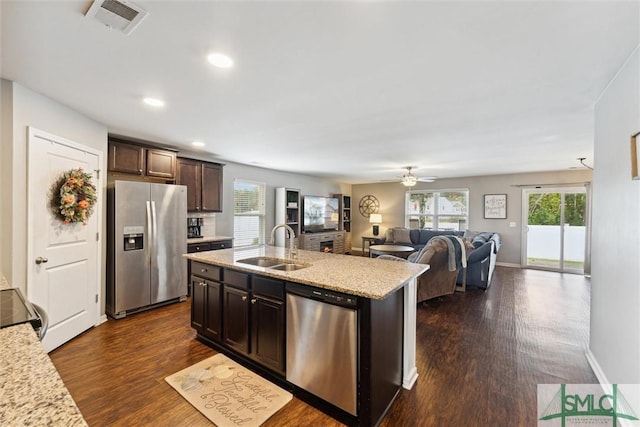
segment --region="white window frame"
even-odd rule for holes
[[[425,216],[423,217],[433,218],[431,230],[448,230],[451,228],[444,228],[440,227],[439,220],[440,217],[459,217],[462,221],[459,220],[458,231],[464,231],[464,229],[468,228],[469,220],[469,192],[468,188],[456,188],[452,189],[424,190],[410,190],[405,193],[405,227],[411,228],[415,225],[409,220],[417,214],[411,213],[410,202],[412,194],[433,194],[434,206],[433,213],[418,214],[417,216]],[[441,208],[440,203],[440,194],[445,193],[450,193],[452,192],[465,193],[466,197],[466,213],[459,215],[452,213],[440,213]]]
[[[266,184],[263,182],[239,179],[234,179],[234,202],[233,206],[234,224],[234,247],[253,247],[265,244],[266,208],[265,210],[266,200]],[[252,186],[257,187],[259,192],[258,210],[250,212],[236,212],[237,192],[242,186]],[[246,224],[241,224],[245,219],[255,217],[258,219],[257,224],[257,235],[251,235],[251,227],[246,227]],[[251,242],[246,241],[251,237]]]

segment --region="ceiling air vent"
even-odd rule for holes
[[[149,13],[131,2],[123,0],[96,0],[87,11],[86,16],[91,17],[110,28],[116,29],[126,34],[130,34],[134,29]]]

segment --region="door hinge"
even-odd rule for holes
[[[96,241],[99,241],[99,232],[96,232]]]
[[[99,296],[97,293],[95,296],[95,303],[97,304],[99,300]]]

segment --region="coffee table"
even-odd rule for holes
[[[386,254],[395,256],[403,258],[407,258],[410,254],[416,251],[413,247],[397,245],[372,245],[369,247],[370,257],[374,258],[378,256]]]

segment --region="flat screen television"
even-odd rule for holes
[[[309,196],[305,195],[303,198],[303,232],[308,233],[339,230],[339,203],[338,198],[317,196]]]

